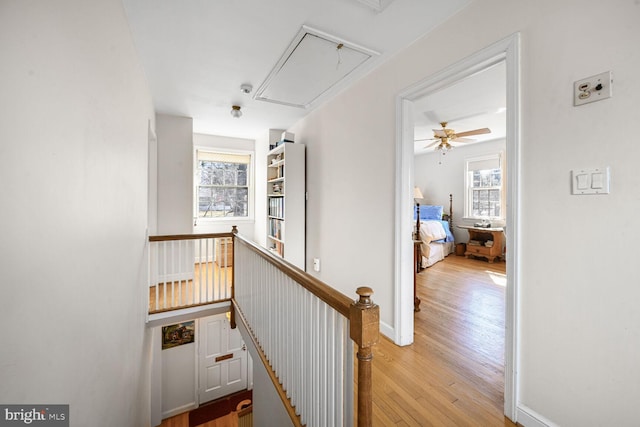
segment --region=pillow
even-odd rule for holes
[[[443,213],[443,206],[427,205],[420,205],[420,220],[441,220]],[[414,206],[414,219],[416,219],[416,206]]]

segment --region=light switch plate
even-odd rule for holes
[[[601,167],[603,168],[581,169],[571,170],[572,180],[572,194],[575,195],[600,194],[610,194],[610,172],[609,167]]]

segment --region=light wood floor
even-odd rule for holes
[[[414,344],[400,348],[384,337],[374,349],[373,373],[374,395],[374,426],[515,426],[503,414],[504,366],[504,328],[505,262],[490,264],[485,261],[451,255],[443,261],[421,272],[418,276],[418,295],[421,300],[421,311],[415,314],[415,329]]]
[[[155,313],[178,308],[185,308],[230,298],[233,271],[231,266],[227,267],[221,267],[215,262],[204,262],[194,264],[194,280],[177,280],[172,282],[160,283],[157,288],[153,286],[149,288],[149,313]]]
[[[197,426],[195,427],[237,427],[237,418],[233,418],[231,414],[228,415]],[[189,427],[189,418],[188,413],[184,413],[164,420],[160,426],[161,427]]]
[[[379,345],[374,347],[373,373],[374,397],[374,426],[486,426],[516,426],[503,416],[504,364],[504,326],[505,262],[490,264],[485,261],[451,255],[443,261],[421,272],[418,276],[418,295],[422,300],[421,311],[415,314],[415,343],[401,348],[382,336]],[[164,421],[161,427],[188,427],[188,416],[182,419],[175,417]],[[215,420],[221,424],[206,423],[201,427],[227,427],[223,420]]]

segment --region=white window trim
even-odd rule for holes
[[[193,212],[194,224],[232,223],[236,224],[254,222],[255,220],[255,152],[247,150],[236,150],[224,148],[219,148],[208,146],[194,146],[193,155],[193,182],[192,186],[193,196]],[[242,155],[248,155],[250,158],[248,187],[248,217],[202,218],[198,216],[198,195],[197,188],[199,183],[198,178],[198,156],[197,154],[199,150],[215,153],[233,154]]]
[[[479,156],[468,158],[465,159],[464,166],[464,212],[463,219],[474,220],[482,219],[497,220],[505,221],[506,215],[506,198],[504,152],[500,151],[500,152]],[[472,215],[470,207],[470,197],[469,166],[470,163],[488,160],[494,160],[497,159],[501,170],[500,205],[501,203],[500,216],[494,216],[484,217]]]

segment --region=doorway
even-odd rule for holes
[[[509,249],[507,260],[507,279],[505,307],[505,367],[504,414],[515,421],[517,396],[516,360],[517,356],[517,297],[519,266],[518,258],[519,212],[519,112],[519,34],[514,34],[422,81],[400,93],[397,98],[396,193],[395,260],[394,341],[401,346],[413,343],[414,326],[413,321],[413,244],[411,240],[413,203],[414,171],[413,157],[414,153],[414,101],[442,89],[504,61],[507,78],[506,157],[509,170],[507,183],[506,214],[509,231],[506,236],[506,244]]]

